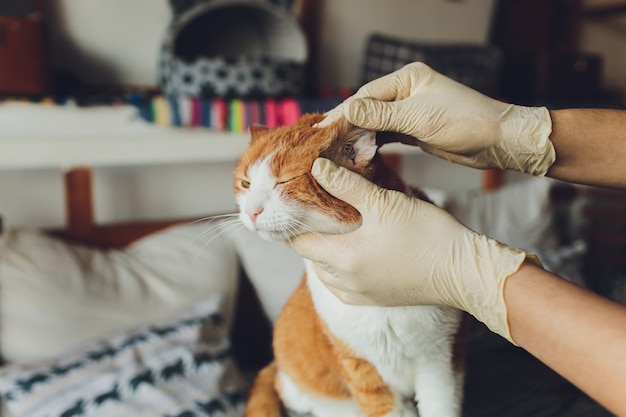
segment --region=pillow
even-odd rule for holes
[[[548,239],[553,239],[552,218],[552,212],[550,200],[550,193],[554,180],[543,178],[531,178],[510,184],[490,192],[486,192],[482,190],[472,190],[449,195],[446,204],[447,209],[458,219],[471,229],[489,236],[511,246],[531,251],[536,249]]]
[[[24,417],[73,416],[87,415],[93,417],[120,416],[189,416],[212,415],[217,411],[223,416],[242,416],[247,392],[247,384],[238,372],[230,355],[228,333],[220,296],[216,294],[198,303],[172,319],[119,335],[57,360],[47,361],[33,365],[7,365],[0,370],[0,390],[4,406],[3,414]]]
[[[168,317],[175,311],[190,305],[214,293],[223,293],[226,325],[230,326],[239,273],[238,259],[232,242],[221,235],[213,236],[209,242],[197,238],[208,229],[206,225],[192,224],[173,227],[143,238],[123,250],[103,250],[69,243],[34,230],[16,229],[5,231],[0,237],[0,350],[5,360],[18,363],[54,358],[108,336]]]
[[[546,177],[538,178],[531,177],[505,186],[493,191],[472,190],[448,195],[445,204],[448,211],[468,227],[508,245],[537,255],[546,269],[574,282],[582,284],[583,278],[580,265],[585,248],[579,241],[563,246],[554,225],[554,211],[550,196],[553,187],[558,181]]]
[[[264,241],[257,234],[243,227],[230,229],[227,233],[234,244],[245,272],[256,292],[263,309],[269,319],[274,323],[288,298],[293,293],[300,282],[304,272],[304,263],[300,255],[281,242]]]

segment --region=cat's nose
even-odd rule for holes
[[[258,216],[263,212],[264,208],[262,207],[254,207],[252,208],[247,208],[246,211],[252,222],[255,223]]]

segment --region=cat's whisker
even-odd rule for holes
[[[303,222],[297,219],[293,219],[292,222],[294,223],[302,229],[315,235],[321,237],[325,237],[321,233]]]
[[[224,223],[221,231],[220,234],[223,233],[228,232],[232,230],[236,230],[241,229],[245,227],[238,219],[233,219],[235,220],[229,221]]]
[[[205,236],[211,233],[215,230],[221,228],[225,225],[232,223],[239,223],[239,218],[237,214],[227,215],[220,216],[213,220],[208,222],[209,227],[205,230],[199,233],[195,238],[200,238]]]
[[[198,252],[191,263],[195,263],[207,247],[216,239],[221,235],[232,230],[236,230],[244,227],[242,223],[238,221],[233,221],[236,219],[229,219],[219,224],[207,231],[201,233],[200,236],[205,238],[209,232],[218,231],[213,235],[199,248]],[[200,239],[197,236],[196,239]]]
[[[281,227],[281,232],[286,235],[290,238],[292,238],[302,233],[301,229],[298,224],[293,220],[295,219],[290,219],[288,222],[284,223]]]
[[[235,229],[239,227],[244,227],[238,219],[227,219],[213,225],[207,229],[199,233],[194,239],[199,240],[209,237],[208,241],[210,242],[216,238],[220,235],[230,230]]]
[[[205,221],[208,222],[219,219],[235,217],[238,217],[238,213],[234,212],[236,213],[230,213],[218,215],[214,215],[203,217],[189,222],[186,224],[190,225]]]
[[[194,238],[194,240],[199,240],[204,241],[208,237],[212,239],[213,238],[222,234],[223,226],[222,224],[216,224],[218,225],[213,225],[210,227],[198,233]]]
[[[287,236],[287,239],[290,239],[301,234],[302,232],[301,228],[299,228],[297,224],[291,220],[290,221],[284,224],[282,224],[279,231],[282,235]]]
[[[222,222],[218,222],[218,219],[231,217],[233,215],[223,215],[209,216],[194,220],[185,224],[189,226],[197,224],[203,221],[208,228],[200,232],[192,239],[195,240],[202,238],[207,234],[211,233],[215,230],[221,227]]]
[[[209,221],[219,219],[227,218],[235,216],[235,217],[239,215],[235,211],[234,213],[214,214],[190,221],[189,224],[200,223],[198,222]]]

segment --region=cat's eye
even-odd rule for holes
[[[307,174],[301,174],[281,181],[276,182],[276,186],[281,185],[288,183],[297,179]]]
[[[242,180],[244,179],[240,180],[240,184],[243,188],[247,189],[250,188],[250,182],[246,180]]]

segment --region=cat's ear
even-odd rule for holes
[[[259,125],[253,125],[248,128],[248,132],[252,142],[259,137],[266,131],[270,128],[267,128],[267,127]]]
[[[378,148],[376,141],[376,132],[364,129],[357,129],[353,131],[350,139],[344,148],[345,156],[352,160],[355,165],[360,166],[369,163],[375,155]]]

